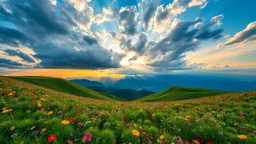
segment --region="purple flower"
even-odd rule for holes
[[[37,130],[31,133],[31,135],[32,137],[36,135],[39,131],[40,130]]]

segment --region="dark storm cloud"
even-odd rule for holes
[[[12,61],[8,59],[0,58],[0,67],[16,68],[22,68],[23,66],[23,64],[13,61]]]
[[[82,35],[80,32],[74,31],[75,26],[80,28],[80,29],[89,27],[92,21],[93,8],[92,10],[88,5],[83,11],[79,12],[71,3],[66,2],[63,4],[52,5],[49,0],[27,0],[21,1],[19,0],[1,1],[0,10],[0,20],[11,24],[11,28],[0,26],[0,43],[18,47],[19,48],[23,46],[30,48],[36,53],[33,57],[42,61],[35,67],[40,68],[65,68],[94,69],[115,68],[120,67],[119,63],[123,55],[117,54],[111,51],[107,50],[98,43],[97,40],[91,37]],[[12,56],[18,56],[28,62],[34,62],[34,60],[28,55],[18,50],[16,51],[10,49],[6,49],[5,52]],[[24,67],[22,64],[5,59],[1,59],[1,63],[0,67],[14,68],[15,67]]]
[[[19,50],[18,50],[7,49],[3,51],[6,52],[8,55],[13,56],[17,56],[21,58],[25,61],[33,63],[34,61],[35,63],[34,59],[32,59],[30,55],[27,54],[22,52]]]
[[[218,29],[212,30],[214,24],[212,23],[205,25],[203,25],[200,29],[196,28],[191,28],[197,24],[202,22],[202,20],[198,18],[194,21],[181,21],[177,23],[177,24],[166,37],[161,40],[157,43],[151,42],[151,45],[153,45],[149,51],[150,59],[152,60],[147,64],[154,67],[157,69],[162,68],[170,70],[184,69],[184,67],[187,67],[187,62],[188,61],[184,60],[185,54],[185,53],[190,51],[194,51],[198,49],[201,42],[208,39],[219,39],[223,34],[222,35],[223,30],[222,29]],[[189,67],[192,68],[194,67]]]
[[[131,7],[126,7],[122,9],[124,10],[119,13],[119,27],[123,28],[124,29],[122,33],[126,34],[127,35],[133,35],[137,33],[137,23],[135,19],[136,17],[136,7],[134,6],[129,6]]]
[[[83,40],[89,45],[97,44],[98,43],[97,40],[91,37],[87,36],[83,36]]]
[[[61,17],[59,13],[57,13],[61,11],[55,7],[56,6],[51,5],[50,1],[46,0],[43,1],[24,0],[26,1],[14,0],[10,0],[12,1],[7,1],[3,3],[11,10],[11,13],[6,12],[6,11],[1,5],[0,13],[0,17],[1,15],[2,19],[12,23],[18,27],[25,32],[39,36],[43,36],[48,34],[51,33],[63,34],[67,34],[69,30],[69,26],[74,25],[74,24],[69,18],[67,15],[61,15]]]
[[[0,26],[0,43],[2,43],[13,46],[17,46],[22,43],[24,44],[29,43],[30,43],[30,37],[29,39],[26,35],[19,31],[15,29],[8,28],[6,27]]]
[[[41,60],[40,66],[39,64],[38,67],[43,68],[65,68],[86,69],[93,69],[112,68],[116,68],[120,67],[119,62],[122,57],[123,59],[123,55],[116,54],[98,46],[95,47],[91,49],[79,50],[81,51],[74,50],[69,48],[69,46],[64,45],[61,47],[56,46],[51,44],[40,44],[40,45],[36,47],[35,52],[37,53],[33,56]]]

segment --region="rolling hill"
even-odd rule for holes
[[[11,77],[9,78],[15,79],[21,81],[27,82],[33,84],[47,88],[61,92],[62,92],[75,95],[78,96],[80,96],[92,98],[106,100],[121,100],[121,99],[114,96],[111,96],[111,97],[95,91],[80,85],[74,83],[64,79],[58,78],[47,77],[33,76],[23,76],[21,77]]]
[[[183,100],[200,98],[209,96],[213,96],[223,94],[228,92],[224,91],[221,91],[213,90],[198,88],[191,88],[175,86],[173,87],[172,87],[163,91],[135,100],[136,101],[142,102],[142,101],[146,102],[163,101],[172,101]]]
[[[70,81],[77,84],[87,87],[92,86],[96,86],[102,87],[106,86],[102,83],[97,81],[93,81],[85,79],[70,79],[72,80],[68,80]]]

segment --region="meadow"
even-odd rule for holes
[[[0,77],[0,106],[1,110],[0,119],[0,140],[1,144],[35,144],[40,143],[44,144],[48,143],[61,144],[79,144],[83,143],[94,144],[173,144],[256,144],[256,91],[240,93],[228,93],[217,96],[187,100],[170,102],[125,102],[109,100],[107,99],[103,100],[81,97],[48,89],[31,84],[4,77]]]

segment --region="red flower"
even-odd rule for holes
[[[186,140],[184,144],[189,144],[191,143],[187,141]]]
[[[57,135],[53,134],[48,137],[48,141],[49,143],[53,142],[56,138],[56,136]]]
[[[71,118],[71,119],[75,124],[77,121],[77,119],[75,118]]]
[[[208,140],[206,144],[213,144],[213,142],[209,141]]]

